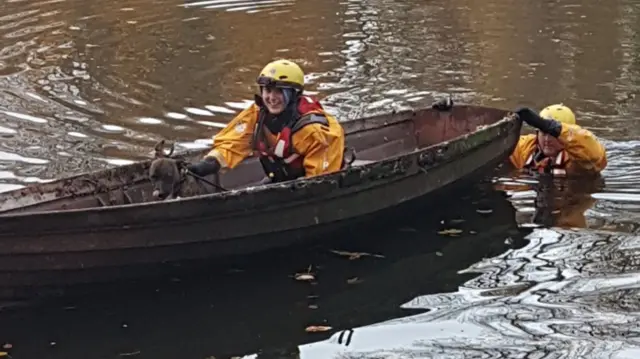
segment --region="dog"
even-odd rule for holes
[[[168,154],[164,153],[165,144],[165,140],[161,140],[154,146],[154,158],[149,168],[148,175],[153,187],[153,198],[159,200],[175,199],[197,195],[216,192],[216,187],[208,184],[208,180],[204,181],[188,174],[186,167],[187,163],[182,159],[171,158],[176,146],[172,143]]]

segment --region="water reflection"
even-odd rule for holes
[[[524,225],[530,224],[547,227],[558,227],[569,228],[573,227],[588,228],[585,212],[591,208],[596,201],[592,194],[603,189],[605,182],[602,176],[590,178],[571,179],[555,178],[546,175],[535,177],[521,175],[515,179],[503,178],[498,179],[496,189],[505,191],[518,210],[518,222]]]
[[[198,274],[184,273],[161,283],[145,282],[93,288],[91,294],[71,295],[61,300],[2,309],[0,313],[0,341],[12,343],[12,357],[82,358],[91,357],[114,357],[124,353],[136,353],[141,358],[211,357],[222,358],[257,352],[267,358],[294,351],[299,343],[315,341],[333,333],[305,333],[308,325],[328,325],[337,329],[365,325],[422,311],[402,309],[400,305],[416,295],[451,291],[462,282],[457,271],[477,261],[523,245],[522,238],[529,232],[517,229],[513,207],[501,194],[482,187],[470,193],[450,198],[444,203],[456,202],[457,206],[443,210],[441,204],[392,221],[397,224],[382,231],[378,228],[362,230],[312,246],[306,246],[235,259],[228,262],[212,264]],[[306,271],[311,264],[316,281],[306,282],[293,280],[294,273]],[[341,251],[377,254],[352,259]],[[437,234],[443,229],[459,228],[460,233],[453,235]],[[476,211],[490,206],[494,212],[489,214]],[[507,236],[513,240],[505,244]]]
[[[377,248],[370,240],[355,250],[385,253],[384,262],[325,261],[328,274],[317,287],[300,287],[285,276],[308,265],[309,256],[291,255],[280,261],[268,259],[273,268],[185,289],[177,284],[158,293],[86,302],[74,309],[45,309],[3,314],[0,339],[8,338],[22,357],[104,357],[140,351],[137,357],[197,357],[286,349],[323,337],[304,334],[304,324],[327,320],[337,331],[408,314],[398,306],[432,310],[428,313],[355,329],[347,346],[338,334],[319,344],[301,347],[301,358],[328,357],[344,350],[343,357],[441,356],[460,357],[544,357],[548,351],[567,357],[636,356],[637,237],[640,220],[637,185],[640,105],[640,0],[616,0],[605,3],[583,0],[529,2],[510,0],[471,1],[363,0],[256,0],[220,1],[128,0],[117,4],[94,1],[4,1],[0,18],[0,191],[83,171],[122,164],[148,157],[157,138],[177,139],[180,149],[209,146],[211,136],[251,100],[256,72],[273,57],[288,57],[300,62],[306,70],[310,93],[317,93],[340,119],[431,103],[433,98],[451,92],[457,100],[509,108],[524,105],[540,108],[549,103],[564,102],[576,111],[579,123],[605,139],[610,163],[602,175],[604,183],[581,184],[574,190],[506,174],[497,184],[509,193],[520,227],[555,226],[551,229],[536,229],[525,248],[505,251],[505,243],[515,239],[514,224],[476,221],[461,238],[428,239],[419,225],[387,236],[394,238]],[[309,296],[327,282],[316,311],[309,310]],[[457,270],[474,262],[465,275],[477,277],[460,286]],[[345,284],[345,274],[365,279],[355,287]],[[513,213],[495,210],[496,218],[512,219]],[[392,260],[391,250],[401,251]]]
[[[638,191],[636,188],[637,176],[633,174],[637,171],[638,141],[624,141],[616,142],[604,140],[609,163],[600,176],[592,178],[568,179],[552,179],[548,177],[533,177],[506,170],[495,181],[495,188],[506,193],[517,210],[518,223],[523,226],[535,227],[539,226],[550,227],[595,229],[629,233],[638,233],[640,211]]]
[[[450,92],[459,100],[505,107],[520,105],[540,106],[561,100],[577,110],[581,123],[608,139],[624,140],[638,135],[633,118],[640,115],[638,48],[636,23],[640,12],[637,0],[617,0],[604,9],[599,4],[577,0],[565,4],[550,2],[524,7],[515,1],[501,0],[478,4],[464,0],[430,2],[374,0],[325,1],[321,6],[311,0],[224,0],[177,2],[170,0],[130,0],[117,6],[105,6],[99,1],[8,2],[0,12],[0,134],[4,139],[4,150],[23,156],[22,143],[37,144],[42,148],[36,156],[56,163],[56,169],[47,172],[48,178],[146,158],[159,137],[174,139],[188,147],[209,138],[252,98],[255,74],[270,58],[287,56],[300,62],[306,71],[309,91],[324,97],[326,106],[343,120],[376,112],[428,104],[434,98]],[[84,160],[68,162],[69,154]],[[522,21],[523,11],[531,15]]]
[[[482,356],[494,358],[525,358],[555,356],[566,358],[599,358],[603,357],[628,358],[631,354],[640,352],[637,329],[640,307],[634,296],[640,289],[637,273],[640,268],[638,236],[599,232],[588,232],[564,229],[539,229],[528,236],[529,243],[522,248],[510,250],[501,255],[481,261],[469,267],[464,273],[479,273],[477,277],[466,282],[455,292],[450,293],[420,296],[404,304],[403,308],[431,310],[427,313],[392,320],[377,324],[353,329],[349,345],[340,340],[341,333],[335,333],[326,341],[300,346],[301,358],[378,358],[382,356],[431,358],[443,355],[454,358],[468,358]]]

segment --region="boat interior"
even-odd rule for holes
[[[350,166],[360,166],[408,153],[470,133],[503,119],[509,112],[500,109],[472,106],[456,106],[449,112],[439,112],[430,108],[416,111],[407,111],[344,122],[347,148],[355,151],[355,160]],[[154,189],[148,174],[152,159],[142,162],[80,175],[47,183],[38,184],[0,194],[0,216],[28,212],[55,211],[135,204],[160,200],[153,195]],[[206,177],[207,183],[187,175],[181,186],[181,193],[177,196],[184,197],[213,193],[221,190],[218,186],[226,190],[260,184],[265,178],[261,165],[256,159],[248,159],[235,168],[217,176]],[[200,151],[178,156],[188,161],[197,161],[205,152]],[[352,153],[348,150],[345,154],[347,162],[350,158]]]

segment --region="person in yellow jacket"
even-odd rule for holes
[[[213,174],[224,168],[231,169],[250,156],[258,156],[267,176],[266,182],[278,182],[292,180],[301,177],[312,177],[338,171],[342,168],[344,159],[345,137],[343,127],[334,117],[326,113],[320,103],[315,99],[303,94],[304,84],[304,73],[296,63],[288,60],[276,60],[266,65],[257,78],[261,94],[255,96],[255,102],[236,116],[227,126],[214,136],[212,149],[201,161],[187,166],[188,170],[200,176]]]
[[[526,169],[540,173],[549,173],[555,175],[572,175],[595,174],[599,173],[607,166],[607,158],[605,149],[592,132],[582,128],[576,124],[576,117],[571,109],[561,104],[555,104],[545,108],[538,114],[529,108],[520,108],[515,112],[523,121],[537,129],[536,133],[521,136],[510,158],[510,162],[518,169]]]

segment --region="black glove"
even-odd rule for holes
[[[189,171],[199,176],[203,177],[208,175],[217,173],[220,169],[221,165],[217,159],[213,157],[206,157],[206,158],[194,164],[190,164],[185,168]]]
[[[453,106],[454,105],[453,101],[451,97],[447,97],[449,98],[444,98],[437,101],[432,104],[432,108],[441,111],[446,111],[450,110]]]
[[[557,138],[561,133],[562,127],[560,122],[550,119],[545,119],[539,116],[539,115],[529,108],[523,107],[525,108],[520,108],[515,111],[519,118],[531,126],[538,129],[544,133],[549,134]]]

